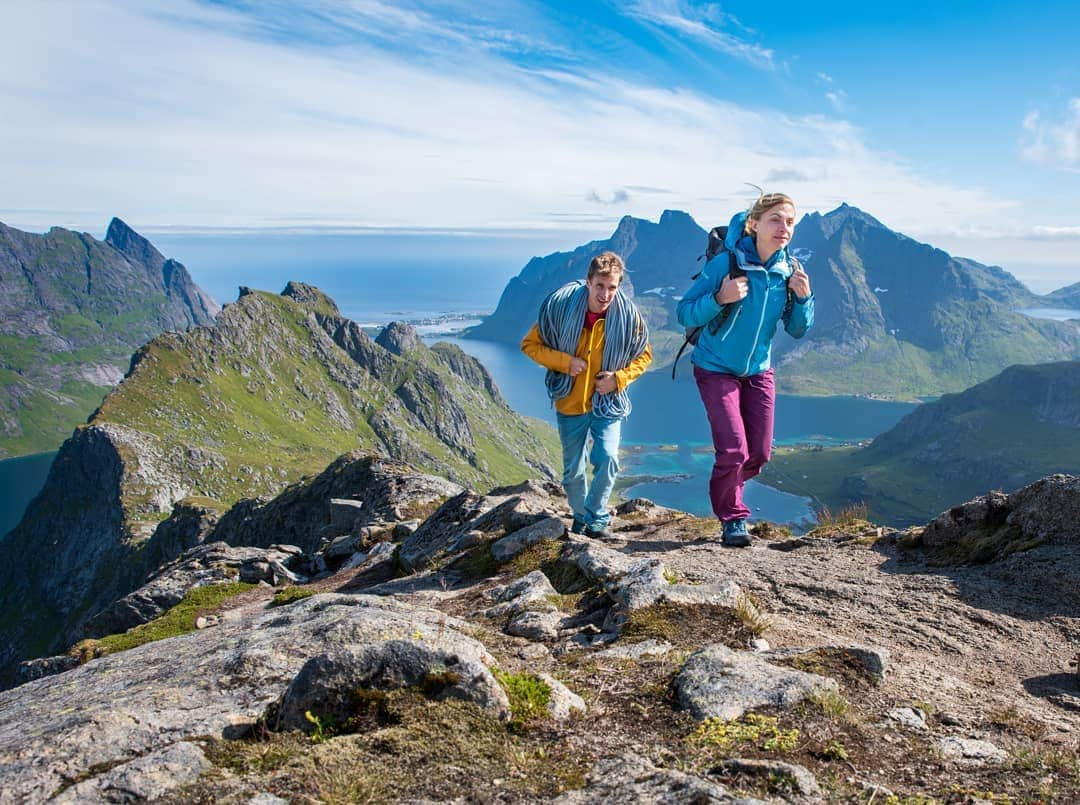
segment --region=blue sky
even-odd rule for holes
[[[790,193],[803,211],[828,211],[844,200],[866,210],[893,228],[962,256],[1002,265],[1040,292],[1080,280],[1080,3],[947,3],[934,5],[847,3],[726,5],[665,0],[607,3],[460,2],[276,1],[253,2],[41,0],[6,4],[0,45],[0,221],[34,231],[58,224],[101,234],[113,214],[146,233],[218,230],[425,231],[549,239],[552,250],[607,235],[624,213],[656,220],[664,208],[685,209],[705,226],[724,220],[754,195],[745,182]]]

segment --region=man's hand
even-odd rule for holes
[[[607,394],[616,391],[617,387],[617,381],[614,373],[609,371],[601,371],[595,377],[595,390],[601,394]]]
[[[739,301],[746,297],[748,292],[748,279],[744,276],[733,278],[728,274],[724,279],[719,289],[714,295],[717,304],[723,305]]]
[[[809,278],[806,272],[800,266],[795,268],[791,276],[788,280],[788,286],[798,299],[805,299],[811,296],[811,292]]]
[[[569,366],[569,374],[571,377],[575,377],[582,372],[586,370],[587,366],[586,361],[578,357],[572,357]]]

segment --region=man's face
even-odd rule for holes
[[[587,279],[586,284],[588,288],[588,305],[589,311],[595,314],[604,313],[613,301],[621,281],[621,276],[610,274],[595,274],[591,279]]]

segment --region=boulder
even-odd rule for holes
[[[767,707],[782,709],[789,708],[818,692],[839,692],[837,681],[828,678],[770,664],[756,654],[734,651],[722,645],[712,645],[698,651],[689,657],[672,684],[679,703],[700,721],[710,717],[733,720],[756,708]]]
[[[326,723],[343,724],[354,715],[356,691],[364,689],[388,690],[421,686],[433,699],[453,698],[473,702],[504,720],[509,718],[509,702],[505,692],[479,658],[477,652],[450,652],[409,640],[390,640],[382,643],[320,654],[308,660],[288,686],[279,704],[272,708],[273,716],[269,721],[275,729],[310,731],[311,724],[306,714],[310,713]]]

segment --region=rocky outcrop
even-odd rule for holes
[[[1047,795],[1068,802],[1080,795],[1070,764],[1080,726],[1080,691],[1069,668],[1079,607],[1057,587],[1018,573],[1077,545],[1070,519],[1080,497],[1073,478],[1049,478],[993,509],[1043,541],[986,564],[949,567],[925,562],[913,545],[918,532],[880,535],[873,544],[811,533],[788,550],[768,550],[762,535],[749,550],[723,548],[714,524],[638,500],[622,505],[611,523],[617,539],[603,544],[547,527],[568,518],[564,497],[543,481],[456,495],[418,525],[388,520],[409,507],[386,508],[379,543],[331,540],[310,555],[295,547],[238,548],[217,544],[199,545],[117,608],[133,610],[173,587],[200,584],[274,562],[313,573],[278,596],[261,584],[206,617],[199,631],[93,659],[60,658],[27,666],[24,684],[0,694],[0,763],[6,771],[0,802],[109,800],[117,797],[252,801],[304,792],[313,799],[356,798],[392,775],[397,787],[387,798],[583,802],[813,802],[895,797],[945,798],[957,789]],[[392,581],[366,576],[362,563],[402,551],[415,534],[423,569],[410,573],[399,561]],[[491,549],[522,532],[544,534],[502,564]],[[336,523],[350,526],[367,507],[340,497]],[[734,626],[742,620],[768,632],[768,642]],[[973,502],[959,528],[980,522]],[[326,556],[340,560],[359,547],[335,572]]]
[[[7,370],[0,395],[0,458],[55,449],[77,424],[86,420],[112,385],[119,383],[135,349],[163,331],[184,330],[210,323],[219,310],[217,304],[195,284],[182,264],[161,255],[150,243],[117,218],[112,220],[104,243],[82,233],[56,228],[41,236],[0,225],[0,369]]]
[[[236,614],[215,628],[171,639],[167,644],[151,644],[95,660],[67,673],[31,682],[0,694],[0,756],[3,760],[5,781],[0,801],[40,802],[74,780],[127,763],[150,753],[161,752],[191,736],[237,732],[244,725],[252,725],[285,694],[310,659],[334,652],[364,652],[366,647],[385,647],[394,640],[417,641],[422,647],[492,662],[486,648],[460,631],[467,626],[440,613],[377,597],[321,595],[295,603],[284,610]]]
[[[210,532],[209,538],[235,545],[259,545],[280,542],[296,545],[306,552],[314,552],[321,544],[343,536],[360,534],[363,529],[396,524],[433,508],[462,491],[460,486],[441,477],[422,473],[402,462],[361,452],[353,452],[340,457],[311,480],[293,485],[269,501],[249,500],[241,502],[227,513]],[[342,501],[350,501],[356,505],[345,505]]]

